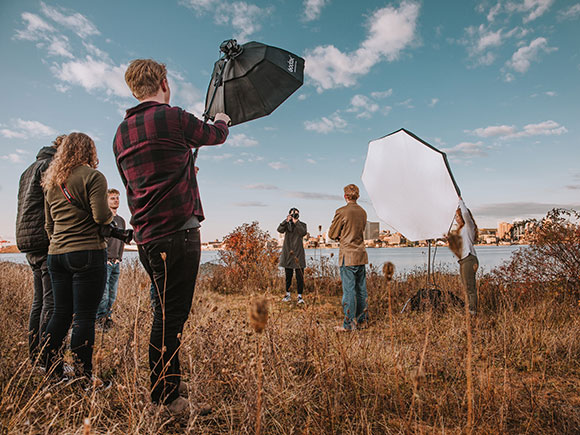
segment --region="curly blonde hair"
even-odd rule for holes
[[[83,133],[73,132],[66,136],[58,148],[53,159],[45,173],[42,180],[42,187],[47,190],[55,186],[57,187],[65,183],[71,173],[75,168],[83,165],[87,165],[93,168],[97,168],[99,162],[98,161],[96,149],[94,142],[89,136]]]

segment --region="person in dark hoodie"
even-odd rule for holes
[[[44,227],[45,223],[44,197],[41,180],[53,157],[66,135],[60,135],[53,141],[53,145],[44,147],[37,153],[36,160],[22,174],[19,183],[17,216],[16,225],[16,240],[18,249],[25,254],[28,262],[33,272],[34,281],[33,300],[29,320],[29,349],[30,357],[33,362],[38,355],[40,339],[52,314],[54,303],[50,278],[47,263],[49,240]]]

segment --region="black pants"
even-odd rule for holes
[[[89,377],[92,375],[92,359],[94,340],[94,327],[97,309],[104,291],[106,276],[106,250],[84,250],[64,254],[48,255],[48,265],[51,278],[54,297],[54,311],[46,330],[48,343],[45,352],[45,362],[48,370],[54,364],[55,374],[62,375],[62,359],[60,353],[62,349],[64,339],[72,323],[71,348],[76,358],[76,374]]]
[[[289,292],[292,282],[293,272],[296,271],[297,292],[301,295],[303,293],[304,283],[304,268],[295,269],[289,268],[285,268],[286,286],[286,292]]]
[[[151,388],[151,398],[154,403],[170,403],[179,397],[178,388],[181,378],[179,359],[180,337],[191,308],[201,254],[200,234],[198,228],[181,231],[139,246],[139,258],[155,286],[153,294],[154,317],[150,336],[149,357]]]
[[[27,260],[33,272],[34,288],[33,299],[29,319],[29,348],[30,358],[34,359],[37,355],[39,351],[39,344],[45,332],[48,322],[51,318],[54,306],[54,301],[50,276],[48,269],[47,258],[47,252],[26,253]]]

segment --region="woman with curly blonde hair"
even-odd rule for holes
[[[92,358],[96,312],[104,290],[106,274],[106,243],[100,232],[100,226],[110,223],[113,217],[107,202],[107,182],[103,174],[96,170],[98,162],[95,144],[89,136],[83,133],[70,133],[58,149],[42,181],[42,185],[45,190],[45,200],[46,230],[50,240],[48,255],[48,267],[52,283],[55,307],[46,330],[47,340],[44,356],[47,371],[52,370],[58,376],[63,376],[63,364],[61,356],[63,341],[72,323],[71,349],[75,356],[75,374],[88,380],[92,379]]]

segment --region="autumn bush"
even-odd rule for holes
[[[528,220],[518,224],[526,233],[530,245],[515,252],[510,260],[503,265],[494,270],[490,277],[489,290],[495,294],[494,306],[500,303],[519,303],[545,297],[549,295],[567,299],[573,303],[577,302],[580,298],[580,213],[574,210],[562,209],[553,209],[543,218],[539,220]]]
[[[224,293],[232,293],[246,291],[250,289],[265,290],[274,286],[278,277],[279,249],[268,233],[261,229],[258,222],[243,224],[237,227],[225,237],[223,243],[225,249],[218,251],[219,267],[214,268],[209,285],[212,289]]]

